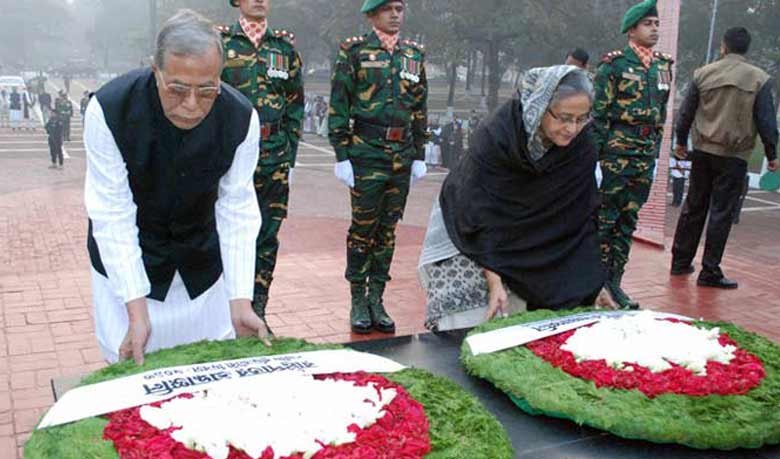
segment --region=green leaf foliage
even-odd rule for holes
[[[511,459],[514,454],[507,434],[499,422],[475,398],[451,381],[419,369],[408,369],[400,372],[385,375],[389,379],[404,386],[411,395],[423,405],[429,419],[432,451],[427,457],[433,459],[465,459],[480,458]],[[270,349],[254,338],[244,338],[233,341],[203,342],[160,351],[146,356],[144,365],[139,367],[130,361],[122,362],[98,371],[83,379],[83,384],[91,384],[161,368],[259,356],[341,348],[335,345],[316,345],[293,339],[276,339]],[[35,431],[26,445],[25,459],[53,458],[64,459],[105,459],[117,457],[112,444],[101,439],[106,422],[104,419],[92,418],[67,425]]]
[[[769,340],[728,323],[699,322],[694,325],[706,328],[719,327],[744,349],[758,356],[763,362],[767,375],[759,386],[745,395],[737,396],[723,396],[715,395],[698,397],[670,394],[651,399],[638,390],[615,390],[607,388],[597,388],[593,382],[573,377],[538,357],[524,346],[490,354],[474,356],[465,341],[461,351],[461,360],[470,374],[487,380],[509,395],[520,408],[531,414],[541,414],[568,419],[574,422],[610,432],[623,438],[644,440],[660,443],[676,443],[699,449],[718,449],[755,448],[780,442],[780,348]],[[480,333],[504,327],[593,310],[588,308],[568,311],[534,311],[491,322],[477,328],[471,334]]]

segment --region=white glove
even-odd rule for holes
[[[344,160],[335,164],[334,169],[334,174],[338,180],[339,180],[347,186],[353,188],[355,184],[354,177],[354,173],[352,165],[349,160]]]
[[[293,181],[293,177],[294,167],[290,167],[289,169],[288,176],[288,187],[292,186]]]
[[[411,173],[412,183],[413,184],[422,179],[427,175],[427,166],[425,162],[421,160],[415,160],[412,165],[411,169]]]

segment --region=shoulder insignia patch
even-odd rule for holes
[[[352,37],[345,39],[347,40],[342,41],[341,46],[343,49],[347,50],[365,41],[365,36],[354,36]]]
[[[401,44],[405,46],[409,46],[417,49],[422,52],[423,50],[424,52],[425,47],[424,45],[413,40],[407,39],[401,40]]]
[[[623,56],[623,51],[621,50],[616,50],[604,54],[602,57],[601,61],[604,63],[610,63],[614,60],[618,58]]]
[[[285,29],[279,30],[279,29],[272,30],[275,37],[283,39],[289,43],[293,45],[295,44],[295,34]]]
[[[653,53],[655,58],[660,59],[661,59],[671,62],[669,63],[673,63],[675,62],[671,54],[658,52],[657,51]]]

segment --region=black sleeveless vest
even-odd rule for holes
[[[190,298],[195,298],[212,286],[223,272],[214,209],[218,194],[219,181],[232,165],[236,148],[245,140],[253,108],[242,95],[227,85],[222,84],[222,91],[208,116],[193,130],[179,130],[164,116],[153,72],[147,68],[133,71],[108,83],[96,93],[108,126],[118,146],[127,167],[129,184],[137,210],[137,224],[144,265],[151,284],[149,298],[161,301],[165,299],[176,270],[180,273]],[[91,262],[95,270],[106,276],[90,220],[87,244]]]

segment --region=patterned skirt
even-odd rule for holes
[[[427,280],[427,298],[425,327],[433,331],[441,331],[474,327],[487,320],[488,302],[488,287],[483,268],[462,253],[450,258],[423,266]],[[509,305],[505,313],[509,314],[526,310],[526,302],[505,287],[509,298]]]

